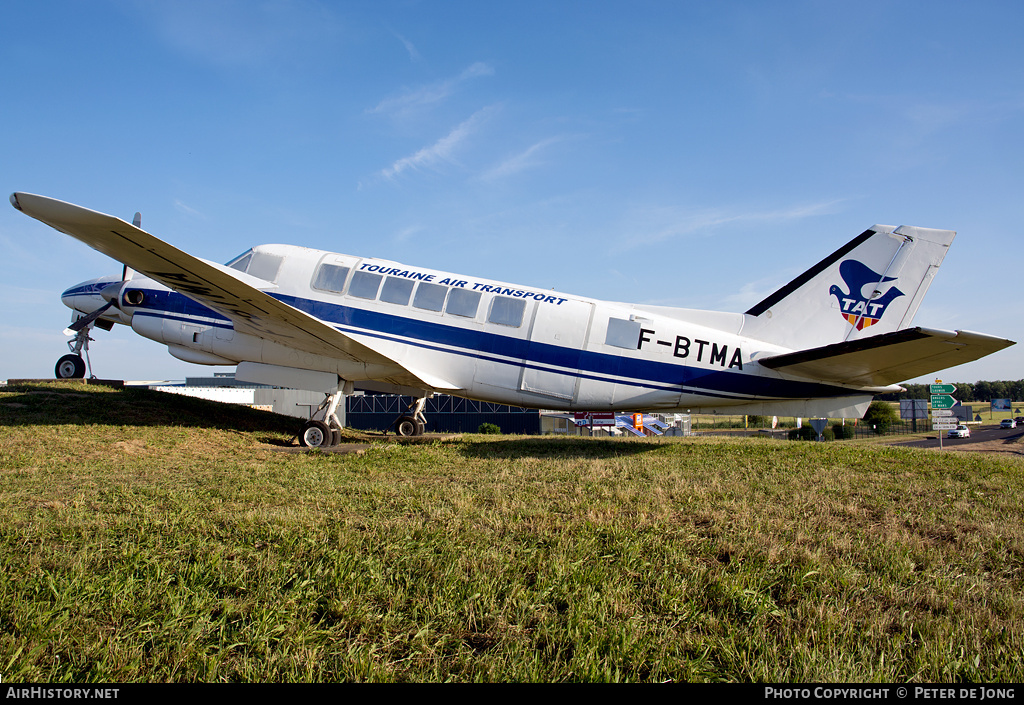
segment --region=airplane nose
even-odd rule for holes
[[[61,300],[68,308],[87,314],[107,304],[109,301],[104,294],[113,289],[115,284],[120,287],[121,281],[111,277],[103,277],[82,282],[66,289],[61,295]],[[112,293],[116,295],[116,290]]]

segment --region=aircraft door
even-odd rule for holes
[[[580,358],[589,332],[594,310],[594,304],[568,299],[559,304],[539,303],[535,308],[529,338],[530,342],[520,381],[520,390],[540,394],[573,402],[578,392],[578,376]]]

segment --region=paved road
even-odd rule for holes
[[[1008,429],[1002,429],[997,425],[983,425],[979,426],[971,426],[971,437],[963,439],[953,439],[945,437],[947,432],[943,431],[942,446],[946,448],[995,441],[1006,441],[1021,436],[1024,432],[1024,428]],[[904,447],[939,448],[939,442],[937,436],[925,440],[897,444]]]

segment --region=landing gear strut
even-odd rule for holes
[[[406,411],[406,413],[397,419],[393,426],[397,436],[419,436],[424,434],[426,421],[423,411],[427,397],[415,398]]]
[[[335,446],[340,443],[342,425],[336,413],[338,405],[352,390],[352,382],[345,382],[342,388],[331,394],[327,394],[325,399],[312,415],[311,419],[304,424],[299,434],[299,442],[301,446],[311,448],[323,448]]]
[[[89,342],[93,340],[88,336],[92,326],[91,322],[81,329],[76,331],[73,339],[67,342],[71,354],[65,355],[59,359],[55,367],[55,378],[60,379],[80,379],[85,377],[87,369],[91,372],[91,363],[89,363],[88,352]],[[85,359],[83,361],[83,351]]]

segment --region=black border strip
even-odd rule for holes
[[[804,285],[813,278],[878,232],[869,228],[845,245],[793,280],[745,312],[747,315],[756,316],[760,315]]]

